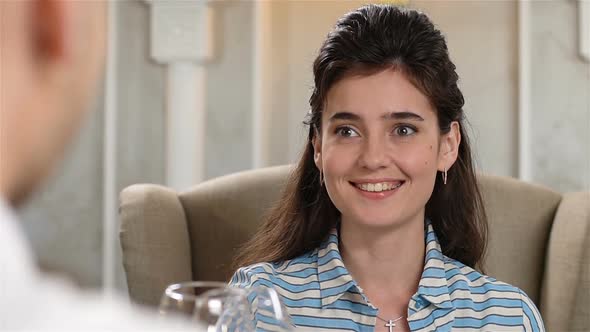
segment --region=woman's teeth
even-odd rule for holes
[[[355,184],[356,187],[364,191],[373,192],[379,192],[393,190],[399,188],[403,183],[404,182],[395,183],[391,183],[385,182],[383,183],[371,183]]]

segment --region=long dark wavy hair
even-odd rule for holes
[[[388,5],[367,5],[347,14],[339,20],[324,42],[313,65],[315,87],[309,101],[311,108],[306,124],[310,127],[305,149],[289,180],[280,200],[268,216],[256,235],[241,249],[234,262],[235,268],[261,262],[278,262],[294,258],[318,247],[338,221],[340,213],[333,204],[324,187],[320,185],[320,174],[314,162],[313,138],[321,133],[321,120],[328,91],[334,84],[348,75],[369,75],[388,68],[396,68],[402,70],[407,78],[429,99],[436,111],[441,135],[449,132],[451,123],[456,120],[460,126],[461,141],[456,162],[448,171],[448,183],[444,185],[441,177],[437,176],[433,192],[425,208],[425,216],[431,220],[444,254],[469,266],[483,270],[483,261],[487,240],[487,220],[473,165],[470,145],[464,126],[465,118],[463,110],[464,98],[457,84],[458,78],[455,66],[449,57],[445,38],[425,14],[417,11]]]

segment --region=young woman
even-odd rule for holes
[[[238,269],[230,283],[240,287],[256,285],[272,286],[279,292],[297,327],[313,330],[388,331],[544,331],[542,320],[533,302],[519,289],[481,274],[474,268],[480,268],[486,247],[487,222],[472,163],[470,147],[464,127],[463,96],[457,85],[458,76],[450,59],[445,40],[425,14],[388,5],[369,5],[345,15],[328,35],[314,63],[315,88],[310,99],[309,134],[306,148],[279,203],[259,232],[246,246],[236,260]],[[258,315],[259,328],[265,329],[265,315]]]

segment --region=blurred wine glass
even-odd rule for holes
[[[198,299],[196,303],[193,317],[197,325],[202,329],[208,332],[224,332],[228,331],[237,332],[248,332],[255,331],[256,327],[253,314],[251,310],[251,306],[244,290],[230,287],[220,289],[213,289],[202,294]]]
[[[226,284],[221,282],[203,281],[192,281],[190,282],[183,282],[169,285],[164,292],[161,298],[159,308],[159,314],[162,316],[180,316],[186,318],[192,318],[195,310],[195,305],[198,297],[207,292],[216,289],[222,289],[226,287]]]
[[[293,331],[293,324],[277,292],[272,288],[257,286],[245,289],[230,287],[223,283],[215,282],[196,281],[194,282],[186,282],[170,285],[165,291],[161,299],[159,310],[161,316],[183,316],[192,320],[201,330],[209,332],[246,332],[262,330],[267,331]]]

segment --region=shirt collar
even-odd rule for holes
[[[321,299],[323,308],[332,304],[353,287],[359,288],[344,265],[339,250],[339,240],[337,228],[333,228],[328,237],[322,244],[318,250],[318,276]],[[436,306],[442,308],[448,308],[452,307],[447,282],[443,256],[440,245],[430,221],[426,219],[425,224],[425,263],[418,290],[416,294]],[[414,297],[411,301],[415,301]]]
[[[344,265],[338,247],[339,243],[338,232],[337,228],[333,228],[328,237],[321,246],[318,251],[318,277],[320,290],[320,294],[323,307],[328,306],[336,301],[353,286],[356,286],[356,283]]]
[[[438,307],[443,308],[451,308],[452,304],[449,293],[444,260],[445,260],[441,247],[430,220],[426,219],[425,224],[425,262],[423,272],[419,284],[417,295]]]

